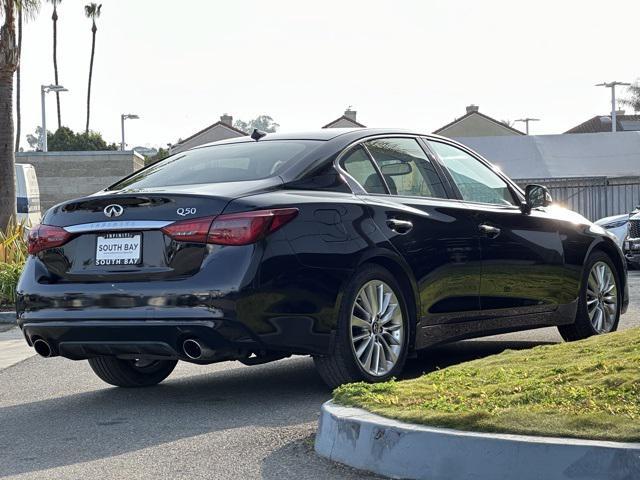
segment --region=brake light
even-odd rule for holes
[[[202,218],[179,221],[162,228],[162,232],[169,236],[175,240],[180,241],[198,243],[205,243],[207,240],[207,235],[210,229],[212,223],[215,217],[202,217]]]
[[[245,245],[254,243],[264,237],[280,228],[294,218],[298,214],[298,210],[294,208],[263,210],[218,216],[214,221],[208,235],[208,243],[227,245]]]
[[[294,218],[298,213],[297,208],[262,210],[194,219],[176,222],[162,229],[164,233],[177,241],[226,245],[247,245],[257,241],[280,228]]]
[[[28,236],[28,253],[34,255],[41,251],[52,248],[61,246],[69,241],[73,236],[72,234],[60,227],[40,224],[31,229]]]

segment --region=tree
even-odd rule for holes
[[[15,152],[18,152],[20,147],[21,125],[21,71],[19,62],[16,71],[16,120],[15,143]],[[18,57],[21,56],[23,28],[23,10],[22,5],[17,5],[18,15],[18,22],[17,26],[18,36]]]
[[[169,156],[169,152],[168,149],[163,149],[165,148],[160,147],[155,155],[151,156],[145,158],[144,162],[145,166],[148,165],[155,163]]]
[[[36,4],[35,0],[0,0],[0,17],[3,21],[0,31],[0,229],[5,229],[16,213],[15,168],[15,156],[14,151],[15,147],[13,109],[14,74],[19,66],[20,52],[16,36],[16,15],[21,7],[26,10],[32,4]]]
[[[59,85],[58,69],[57,62],[57,19],[58,21],[57,7],[61,2],[63,0],[48,0],[53,6],[52,20],[53,24],[53,56],[54,74],[55,84]],[[60,92],[56,91],[57,112],[58,128],[62,127],[61,126],[61,122],[60,101],[59,93]]]
[[[17,1],[15,2],[18,15],[17,20],[18,52],[18,57],[21,57],[22,48],[23,26],[23,17],[27,20],[33,18],[37,14],[39,7],[39,0],[25,0]],[[20,148],[21,126],[21,67],[19,61],[16,71],[16,118],[15,141],[15,151],[18,152]]]
[[[234,122],[234,127],[248,133],[252,133],[253,129],[257,129],[269,133],[274,133],[280,125],[274,121],[272,117],[268,115],[260,115],[254,119],[247,122],[242,120],[238,120]]]
[[[621,100],[621,104],[631,107],[636,112],[640,112],[640,81],[638,81],[632,85],[628,87],[628,92],[630,95],[629,97]]]
[[[19,60],[19,53],[16,40],[16,33],[15,16],[16,10],[14,0],[0,0],[0,15],[4,18],[4,22],[0,28],[0,229],[4,230],[16,213],[15,169],[13,114],[13,76],[18,66]]]
[[[40,141],[42,134],[42,128],[43,127],[39,126],[36,129],[35,134],[27,134],[26,138],[29,145],[32,150],[36,151],[40,150]]]
[[[91,151],[118,150],[118,146],[115,143],[107,144],[100,133],[94,131],[79,133],[73,132],[70,128],[62,126],[55,133],[47,132],[48,151]],[[37,126],[34,134],[27,135],[27,141],[33,150],[39,150],[42,131],[41,126]]]
[[[118,150],[118,146],[114,143],[108,145],[100,133],[92,131],[80,133],[76,133],[67,127],[61,127],[55,133],[47,132],[48,151],[93,151]]]
[[[97,29],[96,24],[96,19],[99,18],[101,11],[101,4],[99,5],[95,3],[92,3],[85,5],[85,16],[92,20],[92,47],[91,52],[88,84],[87,97],[87,111],[85,133],[89,134],[90,112],[90,100],[93,66],[95,51],[95,42]]]

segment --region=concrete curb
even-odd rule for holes
[[[15,312],[0,312],[0,323],[4,324],[11,323],[15,324],[16,322],[16,316]]]
[[[330,401],[323,404],[314,448],[319,455],[355,468],[394,478],[436,480],[486,480],[507,479],[530,480],[627,480],[640,478],[640,443],[624,443],[515,435],[466,432],[408,424],[385,418],[360,409],[340,406]]]

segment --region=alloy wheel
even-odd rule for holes
[[[355,356],[362,369],[370,375],[378,377],[385,375],[394,368],[400,358],[404,344],[404,321],[401,307],[396,295],[389,285],[379,280],[373,280],[366,283],[359,291],[352,309],[350,326],[352,345]]]
[[[607,263],[600,261],[594,264],[589,274],[586,293],[587,312],[592,326],[597,333],[606,333],[611,331],[616,321],[618,309],[618,297],[616,280],[613,271]]]

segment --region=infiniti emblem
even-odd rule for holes
[[[115,204],[111,204],[107,206],[106,206],[103,211],[105,215],[106,216],[111,218],[112,217],[118,217],[122,215],[124,210],[124,209],[121,205]]]

